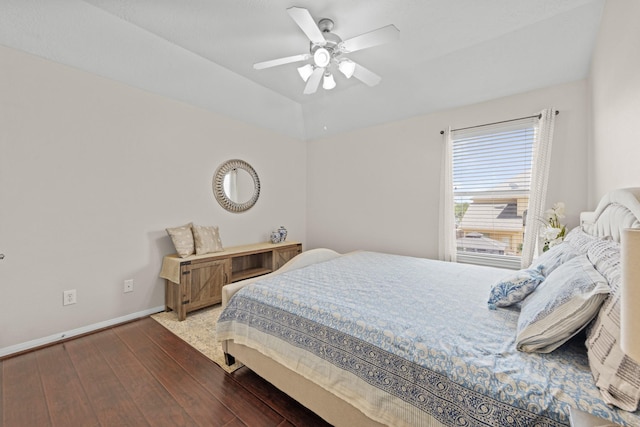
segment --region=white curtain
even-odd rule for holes
[[[440,194],[440,203],[439,236],[439,260],[456,262],[456,241],[455,218],[453,188],[453,142],[451,136],[451,128],[449,127],[444,133],[444,147],[442,159]]]
[[[521,259],[521,265],[524,269],[530,265],[537,252],[540,231],[544,217],[548,179],[551,157],[551,152],[553,135],[555,120],[555,110],[551,108],[542,111],[538,127],[539,136],[537,139],[537,143],[534,148],[530,194],[526,223],[525,235]]]

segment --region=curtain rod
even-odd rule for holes
[[[531,118],[537,117],[539,119],[541,118],[542,114],[537,114],[539,115],[535,115],[523,117],[512,119],[501,121],[485,124],[467,127],[464,128],[452,129],[452,131],[457,131],[470,129],[498,124],[504,123]],[[559,114],[559,110],[555,110],[555,115]],[[439,134],[443,135],[445,131],[443,129]]]

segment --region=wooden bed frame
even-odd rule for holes
[[[223,350],[233,363],[235,357],[246,366],[334,426],[357,427],[382,426],[378,422],[369,418],[361,411],[320,386],[253,349],[230,340],[223,342]],[[640,220],[640,187],[631,189],[616,190],[604,196],[595,211],[582,213],[580,217],[582,228],[589,233],[600,237],[609,236],[613,239],[619,241],[620,229],[631,225],[617,223],[616,205],[627,206]],[[265,276],[234,283],[223,287],[222,294],[222,306],[225,307],[233,294],[243,287],[263,278],[342,256],[337,252],[327,249],[315,249],[302,253],[287,263],[278,271]],[[430,426],[437,427],[447,427],[432,419]]]

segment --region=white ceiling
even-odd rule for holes
[[[603,7],[603,0],[191,0],[0,0],[0,44],[179,100],[305,140],[531,90],[586,78]],[[299,62],[263,70],[253,70],[252,63],[308,52],[309,41],[285,10],[292,5],[307,8],[315,19],[329,18],[336,22],[333,31],[344,40],[392,23],[401,31],[399,41],[356,52],[348,56],[383,78],[375,88],[337,74],[337,88],[303,96],[304,84],[296,72]]]

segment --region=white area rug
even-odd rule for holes
[[[237,362],[231,366],[227,366],[224,360],[224,354],[222,350],[221,344],[217,342],[216,335],[216,326],[218,318],[222,311],[222,308],[219,304],[214,306],[189,313],[184,321],[178,321],[176,313],[172,311],[158,313],[151,316],[156,321],[173,333],[230,373],[243,366],[241,363]]]

